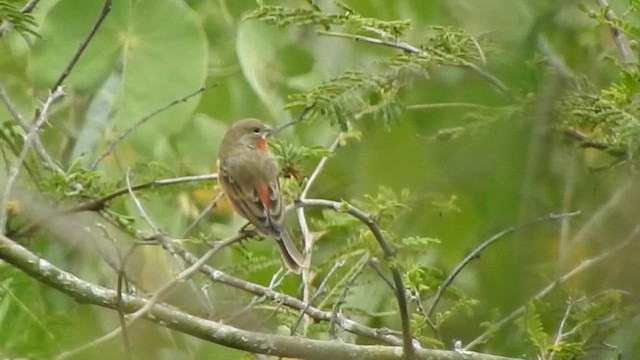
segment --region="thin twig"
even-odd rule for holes
[[[395,287],[393,283],[389,280],[380,267],[378,259],[375,257],[373,257],[369,259],[368,264],[391,290],[395,292]]]
[[[468,103],[454,103],[440,103],[418,104],[410,105],[406,106],[405,110],[426,110],[431,109],[452,108],[463,108],[484,109],[488,109],[491,107],[484,105],[480,104]]]
[[[281,131],[290,126],[295,124],[300,121],[303,120],[306,115],[315,107],[317,103],[313,102],[312,104],[305,106],[305,107],[302,112],[298,116],[298,117],[293,120],[278,127],[271,129],[270,133],[275,134]]]
[[[435,323],[431,319],[428,315],[427,312],[422,303],[419,290],[417,288],[413,288],[413,289],[409,291],[411,298],[416,305],[417,310],[423,317],[425,321],[440,341],[442,342],[439,331]]]
[[[91,200],[66,209],[61,212],[64,214],[70,214],[85,211],[93,211],[102,210],[108,202],[123,195],[128,194],[130,190],[135,192],[141,190],[158,187],[167,186],[185,183],[214,180],[217,180],[218,174],[213,174],[197,175],[155,180],[145,183],[133,186],[129,189],[128,187],[121,189],[97,199]]]
[[[5,234],[6,229],[7,215],[8,210],[7,206],[12,188],[30,148],[41,127],[47,122],[48,112],[53,102],[65,94],[61,87],[58,87],[51,93],[43,104],[38,117],[35,122],[31,125],[29,130],[25,137],[23,146],[18,156],[9,173],[0,201],[0,234]]]
[[[558,220],[579,215],[580,211],[566,213],[554,214],[553,213],[518,226],[512,226],[497,233],[492,236],[477,247],[462,260],[447,277],[439,287],[432,303],[427,313],[427,317],[431,317],[436,307],[443,295],[445,291],[451,284],[458,274],[462,271],[464,267],[472,261],[480,257],[482,251],[499,239],[518,230],[543,222],[549,221]]]
[[[25,131],[29,131],[29,126],[22,116],[13,102],[9,96],[3,84],[0,81],[0,100],[2,100],[6,107],[9,112],[19,126]]]
[[[558,329],[552,348],[553,350],[551,351],[547,360],[553,360],[555,353],[555,349],[562,339],[563,337],[563,329],[567,319],[568,319],[570,313],[572,308],[573,303],[570,298],[568,302],[567,301],[567,306],[564,313],[560,323]]]
[[[590,237],[595,226],[599,224],[604,220],[605,216],[610,215],[615,206],[616,206],[622,201],[628,199],[628,195],[631,190],[635,190],[637,185],[637,181],[628,181],[627,183],[617,189],[615,193],[608,198],[606,203],[598,207],[598,209],[571,239],[568,245],[570,248],[574,248]]]
[[[181,238],[186,238],[191,231],[196,227],[217,204],[224,194],[221,190],[212,200],[200,213],[196,219],[190,224],[180,237]]]
[[[254,296],[249,304],[248,304],[240,310],[225,319],[225,323],[231,323],[234,319],[248,311],[253,307],[263,302],[269,298],[265,294],[260,296]],[[268,287],[269,290],[274,290],[279,287],[286,276],[286,271],[283,276],[279,276],[284,272],[284,267],[279,267],[277,271],[273,274],[270,280]],[[268,317],[267,317],[261,321],[264,323]]]
[[[323,293],[324,293],[326,284],[330,278],[337,269],[342,267],[345,263],[345,259],[341,259],[334,264],[322,281],[309,301],[305,301],[307,305],[305,309],[301,310],[299,315],[296,321],[292,327],[290,333],[292,336],[296,334],[298,328],[302,320],[305,315],[306,309],[310,307],[315,300]]]
[[[21,13],[25,14],[28,13],[32,12],[33,10],[37,5],[40,1],[41,0],[31,0],[26,3],[21,10]]]
[[[112,0],[105,0],[103,6],[99,15],[97,19],[92,26],[89,32],[82,41],[79,45],[68,64],[67,64],[58,78],[51,87],[51,92],[54,92],[65,80],[72,70],[90,42],[102,24],[111,9]]]
[[[315,181],[324,168],[331,154],[335,152],[340,145],[343,136],[339,135],[332,143],[327,149],[327,155],[323,156],[316,167],[311,174],[308,179],[299,197],[305,199],[308,193],[308,192]]]
[[[570,128],[567,128],[562,131],[568,137],[578,141],[580,147],[585,148],[591,148],[599,150],[610,150],[611,147],[608,144],[591,140],[590,140],[588,136],[582,132],[578,130]]]
[[[161,232],[152,220],[145,210],[140,201],[135,194],[131,187],[130,176],[130,167],[126,173],[125,178],[128,192],[140,214],[140,215],[150,227],[153,230],[154,234],[160,234]]]
[[[426,52],[405,42],[401,42],[389,39],[385,40],[366,36],[330,31],[318,30],[316,33],[320,35],[351,39],[355,41],[390,47],[402,50],[409,53],[420,55],[426,55]],[[509,88],[497,78],[474,64],[463,60],[461,63],[453,63],[448,65],[465,68],[475,73],[491,84],[502,94],[507,97],[510,97]]]
[[[625,240],[615,246],[595,257],[583,261],[577,266],[563,275],[540,291],[530,299],[527,303],[541,299],[560,285],[565,283],[572,278],[606,259],[635,241],[640,233],[640,225],[637,225],[630,233]],[[488,339],[493,333],[524,313],[526,309],[526,304],[520,307],[494,324],[485,332],[467,344],[463,349],[469,350],[482,343]]]
[[[154,293],[154,294],[145,305],[144,307],[137,311],[128,318],[129,324],[143,315],[153,307],[155,303],[159,301],[163,297],[177,285],[189,279],[194,273],[199,271],[206,262],[214,255],[224,248],[246,238],[246,234],[239,233],[226,239],[214,243],[214,246],[205,253],[199,260],[192,264],[178,275],[175,279],[165,285]]]
[[[619,53],[621,60],[625,63],[630,63],[634,61],[634,55],[632,51],[629,47],[628,42],[621,30],[617,27],[610,23],[609,27],[616,47]],[[605,17],[609,22],[613,22],[616,17],[614,12],[606,0],[595,0],[595,3],[602,9],[607,9],[605,13]]]
[[[59,340],[51,331],[45,324],[41,318],[31,310],[30,310],[28,305],[26,304],[8,288],[0,281],[0,290],[5,294],[10,297],[13,302],[22,309],[29,318],[34,323],[40,328],[42,332],[46,334],[51,340],[57,341]]]
[[[190,176],[155,180],[146,183],[135,185],[130,188],[126,187],[99,198],[90,200],[70,207],[59,211],[45,218],[34,221],[15,230],[9,235],[19,237],[30,233],[42,225],[44,222],[49,221],[54,217],[68,215],[85,211],[99,211],[104,209],[110,201],[124,195],[129,194],[129,190],[136,192],[136,191],[158,187],[193,182],[216,180],[218,176],[217,174],[208,174],[204,175]]]
[[[563,176],[564,184],[563,183],[562,208],[563,212],[569,211],[572,201],[572,197],[574,194],[577,181],[578,157],[578,151],[569,151],[568,155],[569,159],[566,167],[565,176]],[[557,265],[560,272],[564,269],[565,262],[568,257],[570,248],[569,245],[569,238],[571,227],[571,223],[570,218],[565,218],[560,223],[560,229],[558,245],[558,250]]]
[[[90,168],[95,169],[101,161],[111,153],[117,144],[121,142],[126,137],[149,120],[155,116],[181,103],[184,103],[195,96],[218,85],[219,84],[213,84],[201,88],[181,98],[174,100],[162,107],[146,115],[139,119],[131,126],[119,134],[114,140],[110,141],[105,149],[96,159]]]
[[[368,227],[381,248],[387,261],[392,260],[395,256],[395,251],[387,241],[381,231],[376,222],[374,222],[370,215],[363,212],[357,208],[345,202],[338,202],[322,199],[302,199],[297,202],[296,206],[308,206],[329,208],[339,212],[345,212],[359,220]],[[401,274],[395,266],[391,264],[390,269],[395,287],[395,294],[397,299],[401,321],[403,340],[403,347],[404,355],[410,359],[415,351],[411,330],[407,300]]]
[[[340,311],[340,308],[345,301],[347,295],[351,287],[355,281],[361,274],[370,257],[370,256],[367,252],[356,264],[352,269],[350,274],[347,277],[344,285],[343,290],[338,298],[335,302],[332,308],[331,315],[331,319],[329,325],[328,334],[331,339],[336,339],[337,337],[335,329],[336,327],[336,320]]]
[[[367,36],[357,35],[345,33],[330,31],[319,30],[315,32],[319,35],[349,39],[353,40],[357,42],[363,42],[378,45],[386,46],[398,49],[410,53],[420,53],[419,49],[409,44],[399,42],[384,40],[379,39]]]
[[[343,288],[351,271],[353,271],[353,267],[350,267],[346,275],[339,278],[336,283],[332,286],[330,290],[324,294],[324,298],[316,306],[318,309],[323,309],[327,303],[334,299],[334,294]],[[368,251],[364,249],[354,251],[350,252],[340,257],[340,261],[345,260],[348,264],[350,257],[363,256],[365,253],[370,255]]]
[[[29,126],[12,101],[2,83],[0,81],[0,101],[1,99],[16,122],[25,132],[29,132]],[[58,164],[56,164],[46,151],[40,140],[39,136],[34,136],[32,144],[38,155],[44,162],[45,167],[52,169],[58,173],[63,173],[63,171]]]

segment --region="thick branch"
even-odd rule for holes
[[[362,346],[332,341],[317,340],[252,332],[243,330],[216,322],[199,318],[180,311],[168,305],[157,304],[145,315],[146,319],[165,327],[225,346],[255,353],[301,358],[313,360],[336,359],[374,359],[378,360],[393,359],[403,359],[402,351],[398,347],[380,346]],[[0,258],[20,269],[30,276],[72,297],[80,302],[92,304],[111,309],[115,308],[116,300],[116,291],[90,283],[60,269],[4,236],[0,236]],[[503,357],[475,353],[468,355],[447,351],[418,349],[415,353],[415,359],[436,360],[514,360]],[[138,311],[149,301],[137,296],[127,295],[122,300],[122,304],[128,312]]]

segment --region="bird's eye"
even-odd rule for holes
[[[255,127],[251,130],[255,133],[259,133],[260,132],[260,128],[259,127]]]

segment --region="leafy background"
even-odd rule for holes
[[[361,199],[368,194],[409,191],[405,208],[386,224],[396,239],[416,236],[440,240],[406,256],[407,264],[426,272],[424,285],[450,271],[471,249],[498,231],[548,214],[580,210],[580,217],[525,228],[497,243],[464,270],[454,284],[456,290],[442,306],[442,317],[450,316],[440,329],[441,339],[426,335],[438,346],[449,348],[454,340],[469,341],[484,331],[483,324],[496,320],[520,306],[559,275],[622,241],[638,223],[639,200],[636,189],[637,97],[637,64],[621,65],[603,12],[591,1],[418,1],[350,0],[345,4],[362,16],[383,20],[411,20],[411,28],[401,39],[416,46],[449,36],[445,52],[464,51],[461,57],[478,64],[510,87],[511,99],[500,94],[493,85],[461,66],[431,66],[406,74],[412,84],[394,90],[390,106],[353,124],[352,137],[335,152],[309,196],[332,199]],[[110,14],[65,83],[67,96],[54,106],[50,122],[41,135],[48,151],[69,170],[65,179],[43,178],[55,199],[71,203],[122,187],[128,167],[136,183],[157,178],[214,172],[217,145],[229,122],[245,117],[258,117],[273,125],[287,123],[302,110],[296,96],[350,71],[378,75],[399,50],[317,34],[321,27],[275,24],[245,17],[256,12],[262,2],[214,0],[115,0]],[[531,303],[523,320],[503,327],[481,350],[504,355],[535,354],[541,337],[551,343],[568,299],[587,297],[604,312],[584,319],[603,321],[589,332],[598,344],[600,336],[630,358],[640,353],[639,321],[632,308],[638,303],[638,242],[577,277],[540,303]],[[114,314],[77,304],[4,265],[0,278],[0,351],[7,356],[48,356],[87,341],[118,325]],[[22,114],[32,114],[101,10],[102,0],[42,0],[33,13],[35,35],[11,30],[0,39],[0,79]],[[218,191],[212,183],[201,183],[146,192],[143,201],[151,217],[166,233],[179,235]],[[214,352],[222,358],[247,356],[238,352],[139,324],[132,331],[136,346],[149,358],[204,358]],[[372,97],[348,97],[337,113],[319,114],[285,132],[277,141],[297,147],[328,146],[344,125],[340,115],[364,109],[386,95],[377,88]],[[373,326],[398,327],[397,316],[375,315],[393,310],[394,299],[374,273],[367,271],[347,295],[348,309]],[[280,263],[269,241],[250,242],[216,257],[217,266],[265,285]],[[110,285],[115,275],[96,263],[96,255],[75,241],[48,243],[43,235],[32,238],[32,246],[54,263]],[[115,147],[115,151],[97,166],[99,179],[75,196],[63,195],[71,174],[90,167],[109,141],[145,115],[210,83],[214,88],[149,120]],[[347,267],[354,265],[358,236],[337,231],[320,238],[314,258],[317,274],[324,274],[339,256],[348,256]],[[175,274],[175,266],[162,250],[144,248],[134,260],[142,282],[153,288]],[[241,224],[224,200],[192,236],[216,238],[234,233]],[[246,295],[212,286],[212,297],[222,313],[231,312],[250,300]],[[622,24],[635,51],[637,30],[636,2],[612,1],[612,7],[622,14],[630,8]],[[576,126],[608,146],[606,151],[585,147],[562,132]],[[122,355],[116,341],[84,353],[76,358],[111,358]],[[319,152],[307,151],[295,168],[308,175],[316,164]],[[574,77],[568,81],[547,65],[550,54],[562,60]],[[120,200],[111,208],[121,216],[139,216],[131,201]],[[311,9],[312,1],[267,1],[267,5]],[[455,31],[470,33],[482,50],[456,42]],[[344,13],[346,8],[332,1],[316,1],[326,13]],[[312,227],[327,225],[322,213],[311,211]],[[5,133],[11,134],[10,113],[0,108]],[[296,294],[297,281],[287,278],[283,290]],[[601,351],[595,358],[615,358],[616,351]],[[132,227],[146,232],[145,223],[137,219]],[[248,327],[259,320],[249,317],[242,319]],[[591,297],[602,293],[608,303]],[[295,192],[295,182],[288,180],[289,190]],[[19,7],[25,2],[7,2]]]

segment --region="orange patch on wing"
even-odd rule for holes
[[[256,143],[256,149],[263,150],[267,150],[267,144],[266,139],[262,138],[259,138]]]
[[[265,185],[257,185],[256,190],[257,194],[261,202],[265,208],[269,208],[270,204],[270,201],[268,187]]]

